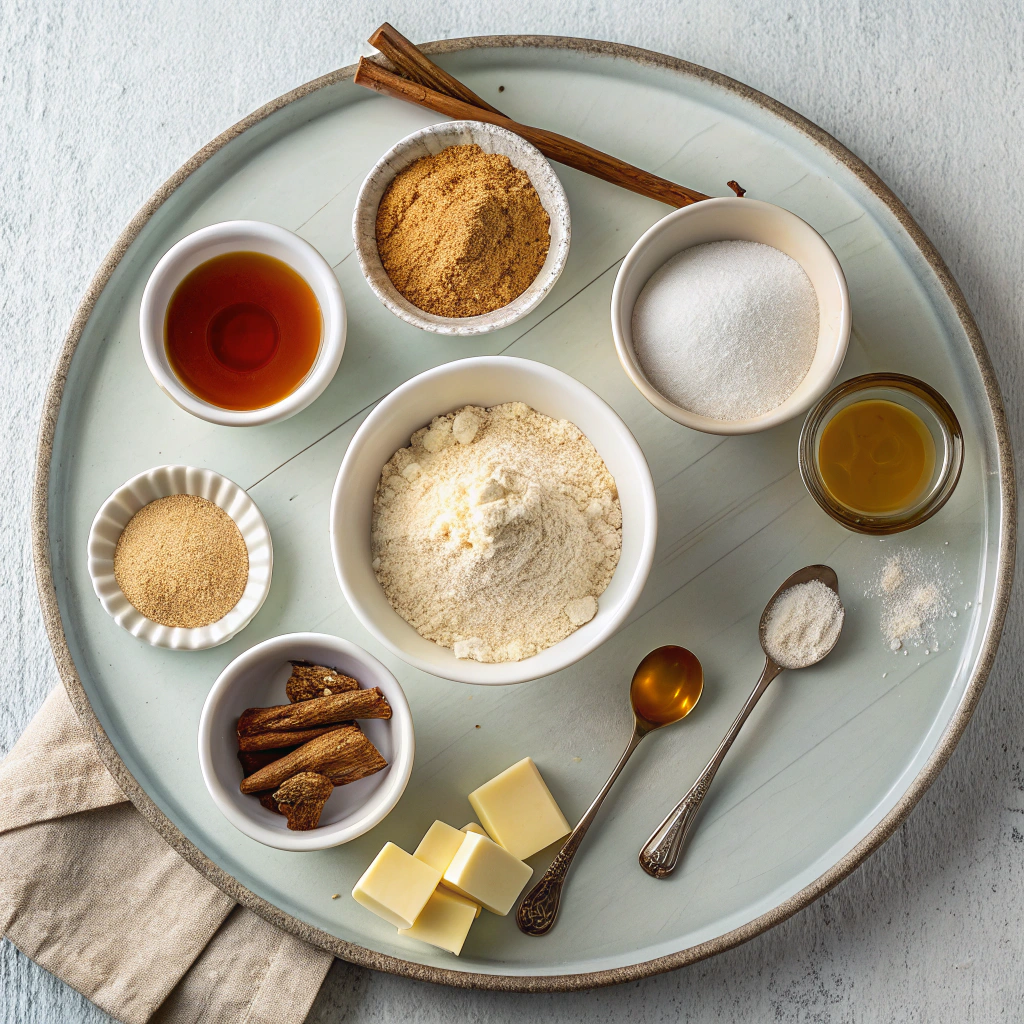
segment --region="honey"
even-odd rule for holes
[[[926,425],[915,412],[895,402],[879,399],[867,399],[842,408],[823,429],[818,448],[819,471],[826,488],[835,501],[853,511],[870,515],[890,515],[910,508],[923,496],[933,476],[936,457],[935,443]]]
[[[286,263],[262,253],[241,251],[223,254],[199,265],[182,280],[169,301],[165,321],[165,348],[170,366],[183,385],[199,398],[224,409],[249,411],[266,407],[286,398],[304,381],[316,359],[323,329],[320,307],[310,285]]]
[[[686,715],[700,696],[703,684],[703,672],[699,662],[692,653],[683,648],[669,646],[651,654],[661,654],[660,659],[649,654],[635,672],[631,686],[631,702],[637,713],[653,725],[662,725],[677,721]]]

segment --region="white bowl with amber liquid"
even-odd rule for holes
[[[291,231],[266,222],[238,220],[209,225],[185,237],[168,250],[155,267],[145,287],[140,310],[140,336],[146,364],[162,391],[184,411],[209,422],[230,426],[254,426],[282,421],[302,411],[320,396],[336,374],[344,351],[347,331],[347,313],[341,287],[330,265],[312,245]],[[283,262],[309,286],[319,307],[321,326],[319,346],[312,366],[291,392],[273,403],[252,409],[225,408],[196,395],[176,373],[167,354],[166,329],[168,307],[178,287],[198,266],[228,253],[251,253],[263,254]]]

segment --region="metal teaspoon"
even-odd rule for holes
[[[554,924],[558,912],[562,887],[578,849],[609,791],[634,750],[648,733],[686,717],[699,700],[703,687],[703,671],[700,662],[689,650],[676,646],[663,646],[649,653],[635,669],[630,688],[630,700],[634,718],[633,732],[627,747],[606,783],[570,835],[546,872],[520,903],[516,915],[517,926],[527,935],[538,936],[546,934]]]
[[[655,831],[639,853],[639,862],[644,871],[656,878],[665,878],[675,869],[685,839],[696,817],[702,802],[722,762],[747,718],[773,679],[783,671],[783,667],[775,663],[765,648],[764,638],[769,612],[782,593],[795,586],[815,580],[823,583],[838,594],[838,579],[834,569],[825,565],[810,565],[792,574],[779,588],[766,605],[759,622],[759,638],[766,657],[766,662],[761,677],[708,764],[680,802]],[[829,654],[838,640],[838,633],[836,640],[825,654],[810,664],[816,664]]]

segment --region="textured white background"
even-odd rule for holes
[[[275,95],[353,60],[365,36],[385,17],[415,40],[474,34],[530,32],[589,36],[650,47],[714,68],[772,95],[817,122],[869,163],[900,196],[945,257],[975,313],[1001,379],[1017,450],[1024,451],[1024,312],[1024,7],[1021,0],[849,0],[690,0],[514,0],[399,0],[386,4],[370,0],[86,0],[2,0],[0,11],[0,427],[4,470],[0,476],[0,752],[8,749],[57,679],[38,611],[30,557],[28,501],[38,415],[49,368],[78,299],[100,260],[136,208],[187,157],[225,127]],[[832,893],[785,924],[743,947],[699,965],[634,985],[579,994],[529,996],[459,992],[334,964],[309,1020],[351,1022],[481,1020],[500,1022],[721,1021],[844,1022],[1024,1020],[1024,708],[1021,697],[1024,615],[1019,584],[998,661],[976,715],[944,773],[890,842]],[[105,1021],[106,1016],[3,942],[0,946],[0,1022]]]

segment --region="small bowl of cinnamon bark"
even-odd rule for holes
[[[411,776],[415,745],[411,713],[400,683],[383,664],[355,644],[326,634],[293,633],[266,640],[231,661],[215,682],[204,705],[199,728],[199,757],[202,774],[211,797],[228,820],[245,835],[273,848],[295,851],[320,850],[348,843],[377,825],[397,804]]]

